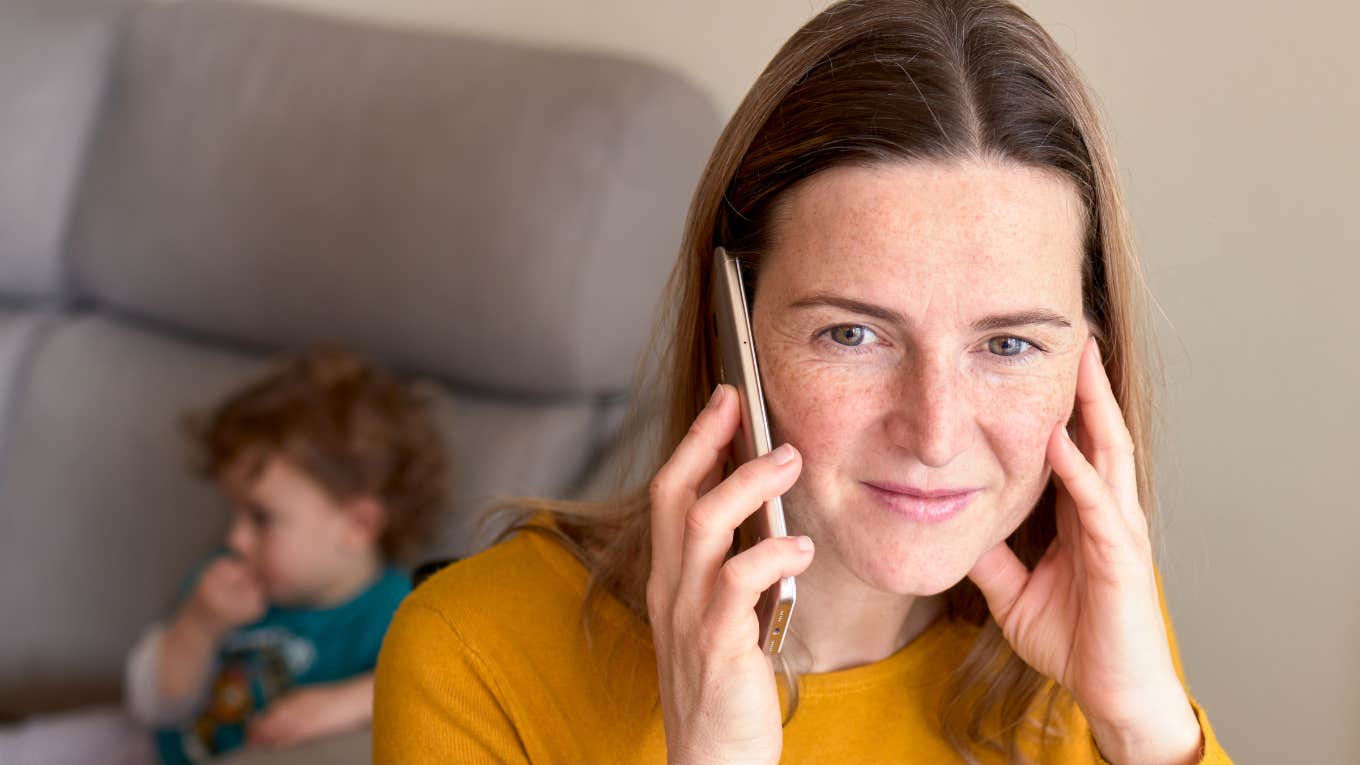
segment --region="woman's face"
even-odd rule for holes
[[[791,528],[817,542],[816,568],[838,568],[881,591],[925,596],[940,593],[964,578],[981,554],[1011,534],[1034,507],[1050,476],[1044,453],[1049,435],[1073,410],[1078,362],[1088,336],[1081,295],[1083,211],[1071,181],[1039,170],[990,162],[903,163],[837,168],[820,173],[786,193],[775,213],[772,245],[761,266],[753,313],[753,328],[775,443],[792,442],[803,454],[801,478],[783,499]],[[911,491],[972,490],[961,512],[931,521],[912,515]]]

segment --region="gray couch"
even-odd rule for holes
[[[691,191],[719,126],[712,106],[683,81],[652,66],[613,58],[343,23],[257,6],[205,1],[153,4],[0,1],[0,620],[0,721],[118,699],[123,657],[143,625],[166,613],[182,575],[218,543],[227,517],[213,490],[189,475],[180,414],[209,404],[279,352],[324,342],[350,346],[434,385],[456,464],[455,500],[425,552],[428,557],[467,555],[483,546],[494,528],[477,531],[471,520],[500,493],[570,494],[581,491],[615,439],[635,363],[648,338],[656,299],[673,259]],[[361,735],[273,758],[278,762],[366,761],[368,745]]]

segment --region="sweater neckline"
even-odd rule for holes
[[[805,697],[833,695],[859,691],[875,685],[898,682],[906,675],[929,672],[931,663],[943,659],[941,648],[952,644],[966,626],[942,616],[914,639],[884,659],[861,665],[821,673],[799,674],[799,694]]]
[[[899,682],[906,675],[930,670],[930,663],[944,659],[942,648],[954,645],[965,636],[963,632],[977,628],[942,616],[914,639],[886,658],[871,663],[823,673],[799,674],[799,692],[803,697],[828,696],[858,691],[887,682]],[[532,540],[557,573],[578,587],[583,587],[587,576],[586,568],[558,544],[547,539]],[[603,615],[652,648],[650,630],[636,619],[614,597],[607,597]],[[540,516],[534,520],[554,527],[550,517]]]

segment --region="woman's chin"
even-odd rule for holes
[[[879,558],[875,560],[860,560],[857,575],[867,584],[877,590],[902,595],[925,597],[937,595],[948,590],[965,578],[971,567],[970,562],[951,556],[932,556],[919,558],[908,556],[894,556]]]

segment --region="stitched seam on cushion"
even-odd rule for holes
[[[19,417],[18,404],[23,401],[32,381],[38,348],[45,343],[47,336],[51,334],[56,323],[51,315],[44,313],[32,316],[34,324],[23,330],[25,336],[20,340],[22,346],[15,356],[15,368],[7,399],[0,403],[0,452],[0,465],[8,465],[8,454],[14,434],[14,429]]]
[[[58,269],[58,290],[62,303],[69,305],[81,305],[87,300],[93,301],[77,277],[73,250],[78,226],[82,225],[82,212],[88,201],[87,186],[91,176],[94,153],[107,129],[105,123],[111,111],[111,103],[116,95],[121,95],[125,63],[135,20],[144,11],[135,5],[117,11],[100,75],[100,90],[90,116],[90,120],[80,140],[78,166],[65,206],[57,253]]]

